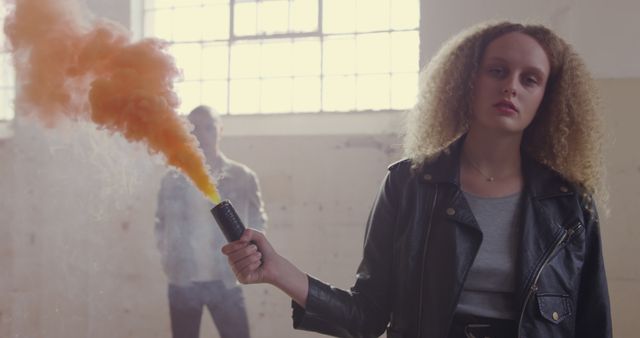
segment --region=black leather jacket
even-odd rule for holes
[[[465,279],[481,243],[483,235],[460,189],[459,178],[459,157],[462,143],[460,139],[416,172],[407,160],[391,165],[369,219],[365,238],[363,259],[358,269],[356,282],[349,293],[310,277],[306,310],[294,303],[294,327],[340,337],[378,337],[387,331],[387,337],[447,338],[448,333]],[[523,204],[521,208],[521,237],[515,294],[518,314],[518,336],[522,338],[547,337],[611,338],[611,323],[607,284],[604,270],[597,214],[588,196],[553,170],[525,156],[523,163],[525,182]]]

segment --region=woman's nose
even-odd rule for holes
[[[502,91],[505,96],[512,97],[516,95],[517,77],[515,76],[508,76],[508,77],[504,79],[503,87]]]
[[[516,92],[513,86],[508,86],[503,89],[503,93],[508,96],[515,96]]]

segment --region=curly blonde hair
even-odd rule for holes
[[[543,99],[534,119],[523,134],[522,148],[537,160],[556,170],[568,180],[581,186],[591,195],[601,189],[602,166],[601,151],[603,140],[602,121],[596,109],[597,101],[595,86],[583,62],[571,46],[546,27],[538,25],[526,25],[507,22],[481,24],[462,32],[446,42],[420,74],[420,89],[417,103],[407,117],[406,131],[404,143],[405,155],[411,159],[415,167],[419,167],[439,151],[447,146],[468,130],[474,81],[485,49],[493,40],[507,33],[518,32],[532,36],[545,50],[550,62],[550,72]]]

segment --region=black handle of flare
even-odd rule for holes
[[[240,238],[244,231],[245,227],[232,205],[228,200],[225,200],[215,206],[210,210],[228,242],[236,241]]]

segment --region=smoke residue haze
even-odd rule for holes
[[[6,19],[5,30],[16,68],[18,91],[15,103],[16,113],[33,115],[49,127],[55,127],[62,118],[76,120],[89,119],[101,128],[121,134],[130,142],[142,142],[148,146],[150,153],[163,153],[168,163],[182,170],[204,194],[216,202],[219,198],[205,165],[204,157],[198,148],[196,139],[189,133],[187,125],[175,112],[180,102],[173,90],[172,83],[180,75],[173,59],[166,51],[166,43],[156,39],[145,39],[135,43],[131,43],[129,31],[112,22],[92,18],[86,8],[71,0],[21,0],[16,2]]]

